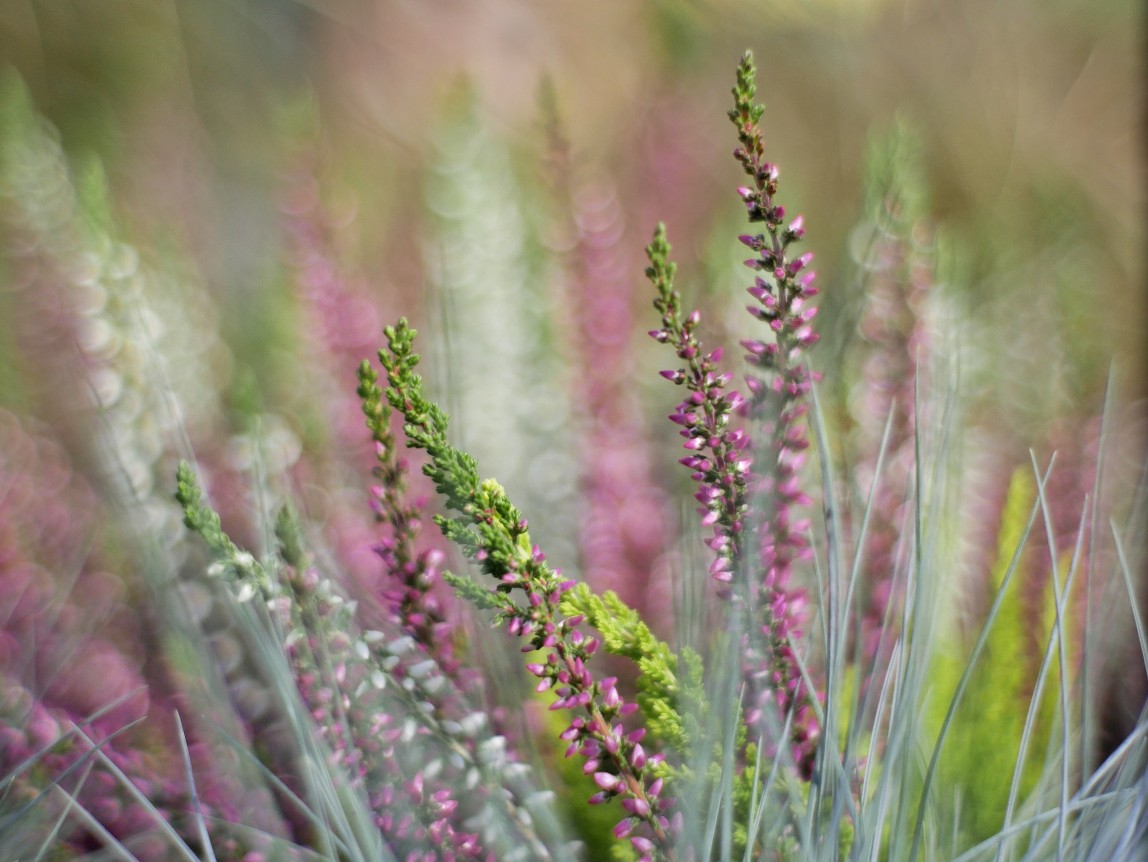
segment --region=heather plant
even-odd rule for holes
[[[156,417],[189,416],[182,388],[147,372],[192,363],[138,321],[166,294],[116,234],[102,193],[69,198],[68,165],[19,90],[5,104],[15,121],[3,187],[19,277],[65,299],[35,310],[71,336],[105,430],[96,440],[128,477],[103,494],[134,528],[112,535],[107,566],[141,561],[135,599],[146,608],[147,663],[125,665],[132,639],[77,631],[78,592],[56,600],[47,586],[79,570],[78,583],[106,582],[83,552],[91,542],[92,491],[17,422],[0,427],[0,556],[4,642],[0,712],[0,844],[30,858],[456,860],[592,860],[1133,859],[1148,849],[1145,714],[1105,759],[1096,758],[1096,621],[1124,608],[1145,669],[1148,643],[1132,584],[1142,568],[1143,485],[1130,506],[1102,482],[1114,436],[1107,410],[1091,452],[1011,464],[997,477],[999,505],[980,507],[976,555],[963,551],[971,533],[958,493],[964,420],[946,383],[930,316],[941,292],[906,130],[897,130],[870,165],[859,375],[818,366],[817,285],[803,217],[787,213],[779,167],[770,160],[751,54],[738,65],[732,109],[748,271],[743,376],[683,297],[664,224],[646,248],[650,333],[680,399],[661,387],[696,503],[672,537],[649,441],[619,378],[635,366],[623,341],[632,321],[616,259],[620,225],[607,181],[561,187],[555,197],[573,224],[558,265],[568,278],[558,299],[542,296],[541,250],[508,153],[462,97],[436,150],[427,266],[441,301],[436,348],[425,365],[407,318],[385,327],[376,358],[356,357],[376,316],[342,268],[310,172],[295,172],[285,205],[313,393],[336,445],[273,462],[269,436],[250,429],[251,521],[240,524],[214,500],[228,471],[172,432],[211,425],[215,411],[157,427]],[[45,661],[58,673],[84,636],[91,655],[124,671],[103,693],[36,679]],[[553,437],[582,469],[549,488],[521,479],[551,430],[581,411],[568,436]],[[566,333],[577,379],[568,408],[552,391],[559,352],[545,349],[554,332]],[[68,291],[104,292],[115,278],[133,284],[76,316]],[[858,390],[850,415],[822,403],[821,381]],[[507,672],[529,683],[519,716],[506,714]],[[344,513],[352,481],[374,533]],[[510,646],[513,660],[487,654],[481,624]],[[155,490],[177,457],[175,507]],[[704,607],[651,595],[660,589],[702,596]],[[586,505],[580,529],[569,528],[575,487]],[[505,485],[481,472],[491,460],[512,473]],[[670,609],[717,625],[666,623]],[[36,484],[67,490],[37,502]],[[416,467],[436,494],[425,500]],[[189,533],[168,528],[177,511]]]

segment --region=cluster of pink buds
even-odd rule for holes
[[[739,238],[758,255],[745,263],[758,274],[748,292],[757,302],[748,307],[752,317],[769,325],[770,339],[741,341],[754,374],[747,377],[748,398],[727,389],[730,376],[718,371],[722,351],[704,352],[695,335],[699,313],[682,314],[664,229],[660,227],[647,251],[651,266],[645,271],[658,292],[654,307],[662,314],[662,327],[649,333],[660,342],[672,344],[685,366],[661,375],[690,391],[670,417],[680,428],[690,454],[681,461],[692,471],[703,524],[714,528],[707,543],[716,554],[709,570],[743,626],[742,670],[746,685],[746,719],[764,739],[776,740],[776,729],[791,714],[790,750],[802,771],[810,769],[817,730],[810,692],[806,690],[794,646],[800,638],[806,596],[789,585],[792,566],[811,557],[807,522],[794,513],[811,501],[802,488],[800,473],[808,444],[801,421],[808,409],[805,400],[816,377],[802,361],[802,353],[819,340],[811,325],[817,309],[806,304],[816,293],[811,254],[789,256],[789,246],[804,237],[804,224],[800,215],[786,226],[784,208],[775,203],[779,171],[764,159],[764,146],[758,124],[763,109],[753,103],[755,68],[748,54],[738,70],[734,109],[728,114],[738,129],[740,146],[733,153],[753,183],[737,189],[752,223],[764,223],[766,232]],[[754,433],[728,426],[732,413],[746,419]]]
[[[541,660],[527,665],[543,691],[553,689],[557,696],[551,709],[571,709],[577,713],[561,736],[569,743],[568,757],[580,752],[587,760],[586,769],[601,789],[592,799],[597,803],[619,796],[626,815],[616,834],[628,837],[642,860],[665,862],[675,859],[674,837],[679,828],[668,815],[670,801],[662,796],[658,757],[647,755],[641,745],[641,733],[627,732],[621,719],[636,708],[623,700],[613,679],[595,680],[587,664],[600,645],[597,639],[581,633],[585,617],[579,613],[567,615],[561,610],[562,597],[575,585],[547,563],[544,554],[531,541],[526,520],[496,481],[479,479],[476,461],[450,444],[447,434],[448,419],[441,409],[424,396],[421,378],[414,370],[420,359],[413,351],[414,331],[404,319],[384,331],[389,345],[378,354],[387,376],[386,401],[404,415],[407,445],[425,450],[431,458],[423,470],[446,501],[450,514],[435,518],[441,529],[479,569],[490,586],[464,576],[452,576],[451,583],[459,593],[495,613],[494,622],[525,641],[523,653],[542,651]],[[365,401],[377,399],[377,389],[364,387]]]
[[[509,604],[504,612],[509,633],[532,638],[522,651],[545,650],[545,661],[527,664],[527,670],[539,679],[537,691],[552,690],[556,696],[550,710],[568,709],[580,711],[559,737],[568,743],[565,756],[581,755],[585,760],[583,770],[601,788],[588,801],[599,805],[619,796],[626,815],[613,830],[618,838],[627,837],[644,862],[673,858],[671,842],[681,824],[667,816],[669,801],[661,796],[663,782],[654,767],[664,759],[662,754],[647,754],[641,744],[646,732],[643,727],[627,731],[620,720],[638,710],[636,703],[625,701],[618,689],[615,676],[595,680],[587,664],[600,645],[598,638],[585,636],[578,627],[585,621],[581,614],[560,618],[558,608],[562,595],[575,585],[569,580],[555,583],[557,571],[540,581],[530,575],[512,570],[502,577],[503,582],[522,588],[528,597],[524,608]],[[530,563],[544,573],[544,555],[535,545]]]
[[[768,238],[764,235],[740,235],[740,241],[757,253],[758,257],[744,261],[747,267],[767,275],[758,277],[748,291],[759,304],[747,306],[749,313],[757,319],[767,323],[779,340],[769,343],[755,341],[743,343],[750,353],[750,361],[764,368],[775,368],[790,364],[798,352],[812,346],[820,337],[809,324],[818,311],[816,307],[805,307],[806,301],[819,293],[813,283],[817,273],[806,269],[813,259],[811,252],[787,261],[785,254],[786,247],[803,236],[802,217],[798,216],[784,231],[771,231]],[[756,207],[759,194],[744,187],[738,189],[741,198],[750,200],[749,206]],[[792,353],[782,359],[779,355],[784,341]],[[791,395],[804,395],[808,387],[791,391]],[[771,211],[776,215],[783,214],[783,208],[779,206]]]
[[[752,316],[768,325],[773,339],[742,341],[748,363],[765,374],[746,378],[750,397],[740,410],[761,436],[754,443],[753,475],[748,497],[756,532],[756,549],[761,575],[749,584],[752,622],[745,648],[744,663],[750,690],[747,720],[753,725],[770,718],[764,710],[773,705],[783,717],[792,711],[790,740],[795,760],[805,772],[810,768],[817,727],[793,646],[800,639],[805,599],[803,592],[790,587],[791,568],[812,556],[808,538],[809,523],[794,513],[812,501],[803,490],[800,475],[808,443],[802,420],[808,409],[805,400],[816,378],[803,361],[803,353],[820,338],[810,325],[818,310],[806,302],[817,294],[811,252],[791,257],[789,247],[803,238],[804,224],[801,215],[785,226],[786,210],[775,202],[779,177],[778,167],[764,160],[764,143],[758,122],[764,109],[755,104],[754,63],[748,53],[739,66],[734,108],[728,114],[738,130],[739,144],[733,154],[753,183],[737,189],[752,223],[764,222],[765,233],[741,236],[740,241],[758,254],[744,263],[758,274],[748,292],[757,302],[747,307]]]
[[[410,498],[408,485],[409,467],[407,459],[399,455],[396,438],[391,426],[392,411],[382,398],[369,365],[359,369],[361,407],[374,442],[376,462],[372,472],[378,481],[370,489],[371,506],[379,523],[389,531],[373,548],[384,563],[385,579],[381,587],[386,610],[401,629],[421,644],[447,675],[462,688],[469,688],[477,683],[477,676],[464,667],[454,654],[451,625],[439,596],[435,592],[445,555],[436,547],[418,548],[423,501]]]
[[[663,229],[660,225],[647,252],[651,266],[645,271],[659,293],[653,304],[662,315],[662,327],[649,333],[656,341],[672,345],[685,367],[662,371],[661,375],[677,385],[684,385],[689,393],[668,417],[681,428],[679,432],[689,453],[679,461],[689,469],[699,489],[695,493],[702,525],[712,528],[712,536],[705,541],[715,554],[709,570],[723,596],[729,597],[736,567],[742,555],[746,490],[751,461],[748,451],[749,439],[743,430],[729,425],[730,416],[744,407],[745,400],[737,390],[725,390],[731,378],[718,370],[723,354],[721,347],[705,353],[695,333],[701,316],[696,309],[683,317],[678,293],[673,288],[674,264],[667,261],[670,248]]]

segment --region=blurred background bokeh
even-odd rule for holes
[[[738,218],[726,107],[733,63],[746,47],[757,51],[771,155],[784,168],[784,201],[805,213],[823,278],[845,283],[851,230],[858,217],[865,140],[900,111],[921,131],[931,211],[961,261],[952,274],[977,320],[1013,346],[999,374],[1025,381],[1025,407],[1056,413],[1069,400],[1094,397],[1115,357],[1131,394],[1144,394],[1145,253],[1143,5],[1132,0],[1056,0],[1052,3],[926,0],[782,0],[754,3],[696,0],[618,3],[422,0],[245,0],[137,2],[130,0],[8,0],[0,11],[0,59],[24,79],[37,109],[55,126],[70,158],[97,158],[107,170],[116,216],[135,247],[192,261],[222,314],[229,343],[261,336],[276,324],[285,241],[280,218],[286,178],[305,150],[318,162],[322,187],[343,220],[355,220],[339,239],[388,317],[400,310],[415,316],[428,281],[420,235],[428,215],[428,177],[466,85],[484,130],[507,149],[526,210],[546,196],[540,89],[550,79],[578,181],[603,181],[615,187],[630,246],[639,252],[656,220],[666,220],[687,273],[696,280],[716,223]],[[853,302],[828,292],[827,315]],[[9,373],[0,399],[15,398]]]
[[[769,158],[782,168],[781,203],[805,217],[807,249],[818,255],[826,413],[835,430],[850,432],[862,373],[855,349],[866,302],[866,252],[874,230],[865,177],[875,146],[895,126],[912,130],[919,223],[912,228],[930,263],[930,346],[950,359],[933,384],[961,392],[964,539],[993,554],[999,510],[1012,471],[1060,450],[1066,505],[1060,549],[1071,547],[1107,394],[1117,501],[1126,502],[1143,454],[1148,383],[1144,4],[1131,0],[236,0],[5,0],[0,5],[0,447],[0,564],[24,573],[3,589],[4,672],[54,708],[92,709],[101,702],[74,667],[63,695],[36,688],[83,650],[84,628],[46,649],[45,632],[73,627],[85,608],[123,663],[115,692],[148,682],[156,698],[181,687],[177,660],[158,685],[153,650],[167,612],[146,589],[195,566],[171,498],[176,457],[199,458],[226,524],[247,547],[266,547],[259,516],[265,489],[296,494],[340,565],[370,593],[378,570],[368,498],[370,455],[354,392],[356,364],[380,346],[382,325],[406,314],[424,334],[425,373],[454,418],[453,435],[532,517],[532,529],[555,562],[640,606],[660,633],[670,631],[680,519],[690,492],[667,414],[675,397],[655,372],[669,361],[643,333],[657,325],[642,251],[658,221],[666,222],[688,301],[705,309],[706,338],[745,338],[742,202],[727,111],[737,58],[754,50]],[[259,728],[261,709],[237,657],[225,673],[242,718]],[[1142,704],[1142,689],[1131,683],[1111,687],[1117,735]],[[223,628],[211,633],[213,656],[242,654]],[[192,576],[183,582],[189,608],[206,602]],[[57,656],[32,674],[32,654]]]

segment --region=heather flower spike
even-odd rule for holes
[[[864,540],[860,579],[866,604],[857,631],[864,665],[875,668],[869,679],[877,679],[888,660],[900,608],[904,562],[908,557],[905,500],[911,496],[916,465],[917,428],[929,407],[916,401],[918,386],[928,380],[931,339],[926,314],[935,283],[935,260],[931,250],[932,233],[921,215],[923,195],[915,136],[904,123],[897,123],[891,132],[871,146],[866,173],[866,222],[872,234],[863,261],[863,283],[867,300],[857,325],[864,351],[859,358],[860,381],[853,407],[857,443],[855,481],[860,499],[871,499]]]
[[[764,109],[755,103],[755,66],[748,52],[739,66],[730,118],[738,130],[739,145],[733,153],[753,185],[738,190],[751,222],[764,222],[765,233],[754,236],[751,245],[759,254],[746,265],[759,274],[747,290],[757,303],[748,307],[752,316],[768,324],[769,336],[742,342],[752,370],[747,383],[751,395],[740,412],[751,424],[753,443],[753,484],[750,497],[756,570],[749,595],[751,615],[755,620],[747,640],[745,661],[749,692],[747,719],[752,725],[772,703],[784,714],[793,711],[791,736],[794,758],[805,773],[810,771],[818,730],[810,691],[806,688],[794,648],[802,633],[804,594],[789,583],[794,565],[811,558],[807,522],[798,511],[811,501],[802,486],[800,472],[808,445],[803,419],[808,408],[805,400],[816,377],[804,361],[804,352],[820,338],[810,325],[818,310],[805,303],[816,294],[811,252],[795,256],[789,249],[804,236],[804,219],[799,215],[786,228],[784,208],[775,202],[779,180],[778,168],[765,160],[763,138],[758,124]]]
[[[747,455],[748,437],[739,429],[729,427],[730,417],[745,401],[736,390],[725,391],[731,377],[719,370],[720,351],[705,353],[695,333],[700,317],[696,311],[683,316],[680,296],[673,286],[677,266],[669,260],[670,247],[664,225],[659,225],[646,253],[651,264],[645,271],[658,293],[653,305],[662,315],[661,328],[649,333],[655,340],[672,346],[685,367],[661,372],[663,376],[678,385],[685,385],[689,393],[677,406],[669,418],[682,428],[679,432],[689,453],[680,462],[689,469],[700,489],[695,496],[701,505],[698,510],[704,525],[712,527],[713,536],[709,543],[716,555],[711,573],[722,584],[729,584],[732,569],[740,558],[749,461]]]
[[[457,682],[466,683],[460,676],[463,672],[459,662],[453,655],[449,621],[433,590],[444,554],[434,547],[419,551],[415,544],[421,524],[420,506],[407,499],[407,463],[399,454],[395,436],[391,429],[392,410],[383,399],[376,371],[364,360],[358,369],[359,385],[357,392],[375,445],[376,464],[372,471],[379,482],[371,488],[372,504],[378,520],[389,528],[389,533],[375,547],[391,580],[384,589],[390,612],[398,619],[404,631],[421,643]]]
[[[423,468],[453,514],[435,517],[441,529],[493,583],[480,602],[496,610],[496,623],[505,625],[508,632],[528,640],[523,652],[543,651],[544,660],[528,663],[527,670],[539,679],[538,690],[552,690],[556,697],[550,708],[572,710],[576,715],[560,737],[569,744],[566,755],[581,754],[600,789],[588,801],[597,805],[619,797],[628,822],[622,830],[643,859],[671,860],[675,858],[668,800],[661,793],[660,754],[647,755],[636,736],[626,730],[620,719],[634,712],[637,704],[624,702],[614,677],[596,679],[588,666],[600,643],[580,630],[584,614],[564,615],[561,599],[575,584],[548,565],[544,554],[532,543],[525,519],[495,480],[480,480],[474,459],[452,446],[447,439],[448,416],[424,396],[421,378],[414,370],[420,359],[413,351],[415,332],[404,319],[384,330],[388,346],[378,354],[388,380],[385,395],[391,406],[404,416],[408,446],[425,450],[431,460]],[[481,592],[473,581],[466,591],[469,596]]]
[[[804,773],[811,768],[817,729],[811,697],[802,678],[795,646],[801,636],[803,593],[789,585],[793,565],[810,557],[806,523],[795,511],[811,501],[801,486],[800,471],[808,443],[801,423],[814,377],[802,360],[804,351],[819,339],[811,326],[817,308],[804,306],[816,293],[810,253],[792,257],[788,249],[804,235],[804,220],[799,216],[785,226],[785,209],[775,202],[780,171],[765,160],[763,139],[758,124],[764,109],[755,103],[754,63],[748,52],[739,66],[730,118],[738,129],[739,145],[733,153],[751,182],[737,189],[751,223],[764,225],[765,233],[741,236],[738,241],[758,254],[745,262],[757,275],[747,291],[756,302],[747,307],[752,317],[768,325],[767,337],[742,341],[752,371],[746,381],[748,397],[727,388],[730,376],[719,371],[720,351],[705,352],[695,334],[699,312],[683,315],[663,226],[659,226],[647,251],[650,265],[646,272],[658,295],[653,304],[662,315],[662,327],[650,336],[673,346],[685,366],[662,374],[690,391],[669,419],[679,425],[689,454],[681,460],[699,486],[697,495],[702,524],[714,530],[708,544],[716,554],[708,570],[745,628],[742,665],[746,688],[746,720],[759,734],[770,736],[792,710],[791,735],[793,757]],[[749,430],[729,425],[734,414],[748,422]]]

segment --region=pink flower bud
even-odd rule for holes
[[[635,797],[629,797],[622,800],[622,808],[629,813],[642,818],[649,817],[651,812],[649,804],[643,799]]]
[[[605,791],[612,792],[616,790],[620,782],[620,778],[616,775],[602,771],[594,773],[593,777],[596,784]]]

